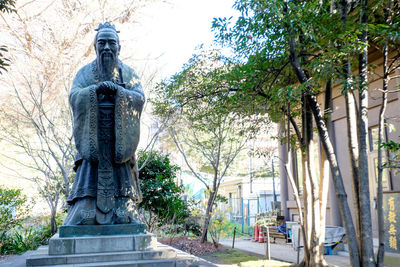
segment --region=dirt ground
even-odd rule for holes
[[[167,239],[161,240],[158,241],[160,242],[204,259],[215,264],[231,264],[236,266],[251,267],[269,266],[273,267],[284,266],[292,266],[291,264],[283,262],[271,260],[263,260],[264,257],[255,253],[244,251],[229,248],[219,244],[216,248],[214,244],[209,242],[202,244],[199,237],[192,237],[182,236],[180,237],[176,237],[171,240]]]
[[[200,241],[200,237],[194,237],[182,236],[180,237],[176,237],[171,240],[163,239],[158,241],[162,243],[173,247],[199,257],[216,264],[220,264],[222,263],[217,256],[213,256],[213,253],[220,251],[225,251],[229,249],[219,244],[216,248],[213,243],[207,242],[202,244]]]

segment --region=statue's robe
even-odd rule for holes
[[[94,204],[97,193],[97,187],[99,151],[98,135],[99,131],[98,118],[98,97],[96,91],[97,85],[100,81],[96,60],[79,70],[75,78],[70,92],[69,99],[73,114],[74,126],[73,131],[76,147],[78,152],[75,162],[76,177],[70,194],[67,200],[68,204],[72,205],[66,220],[66,224],[92,224],[96,213]],[[120,72],[114,76],[115,83],[124,81],[125,88],[119,86],[114,97],[115,101],[114,122],[114,138],[113,165],[114,193],[116,198],[121,197],[129,198],[134,200],[139,198],[140,190],[137,179],[132,173],[132,167],[136,164],[134,155],[139,141],[140,127],[140,118],[145,99],[138,77],[132,68],[119,61]],[[123,77],[119,77],[121,72]],[[125,204],[116,204],[120,206]]]

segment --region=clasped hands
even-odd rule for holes
[[[97,84],[97,88],[96,90],[97,94],[111,95],[115,95],[118,87],[118,85],[111,81],[104,81]]]

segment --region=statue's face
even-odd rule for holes
[[[117,60],[119,53],[120,48],[117,34],[113,31],[112,31],[103,30],[98,33],[97,38],[95,44],[95,48],[96,54],[98,59],[104,60],[105,59],[108,61],[113,61]]]

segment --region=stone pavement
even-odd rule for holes
[[[291,244],[287,244],[271,243],[270,248],[270,254],[272,259],[274,259],[292,263],[297,263],[297,251],[294,250]],[[266,255],[266,247],[265,243],[252,242],[249,238],[247,239],[236,239],[234,247],[237,249],[254,253],[264,256]],[[329,266],[336,267],[350,267],[350,261],[348,256],[330,255],[325,255],[325,258]],[[230,247],[232,246],[232,239],[225,240],[220,240],[220,244]],[[300,258],[300,262],[304,256],[301,249]]]

